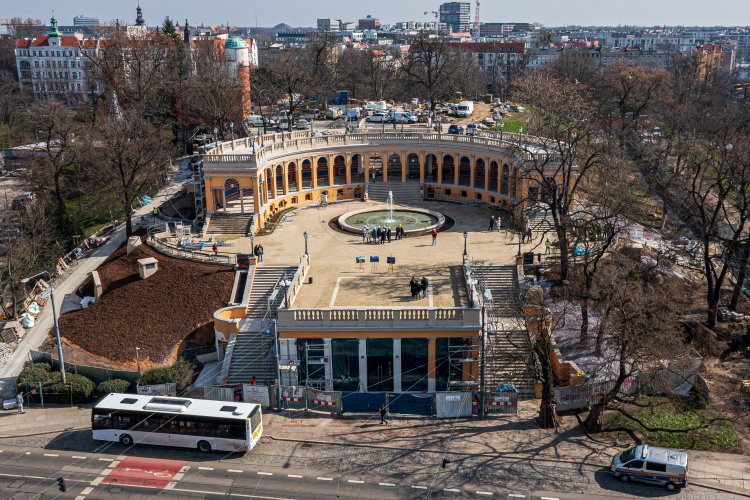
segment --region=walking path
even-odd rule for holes
[[[503,416],[493,415],[484,421],[477,418],[467,418],[438,420],[426,417],[391,415],[388,425],[380,425],[379,412],[371,416],[362,414],[333,417],[325,413],[284,411],[280,414],[268,409],[263,416],[264,439],[352,446],[373,449],[379,448],[406,451],[445,453],[458,456],[465,455],[526,459],[587,467],[597,470],[608,467],[614,454],[634,444],[623,438],[623,446],[618,447],[588,438],[574,416],[562,417],[562,424],[558,431],[539,428],[534,421],[538,408],[538,401],[519,402],[519,414]],[[0,413],[0,438],[16,438],[90,428],[91,408],[28,408],[22,416],[12,410]],[[750,457],[721,453],[690,451],[690,480],[692,484],[750,497]]]
[[[15,395],[15,380],[28,356],[29,351],[38,349],[47,338],[47,334],[54,325],[52,310],[49,302],[44,308],[35,326],[28,331],[11,358],[0,372],[0,398],[9,399]],[[79,285],[111,255],[126,239],[125,223],[121,223],[111,234],[110,240],[106,245],[96,248],[86,256],[75,262],[76,269],[55,287],[55,303],[58,311],[61,311],[65,296],[76,291]],[[153,209],[181,190],[190,177],[186,172],[188,158],[178,160],[178,164],[182,169],[172,182],[152,198],[152,203],[137,210],[136,216],[152,213]]]

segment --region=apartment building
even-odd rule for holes
[[[484,37],[497,37],[514,32],[522,32],[533,31],[536,29],[534,25],[530,23],[481,23],[479,36]]]
[[[471,3],[467,2],[448,2],[440,5],[439,10],[440,22],[444,23],[449,26],[452,31],[463,32],[469,32],[473,27],[471,20]]]
[[[487,84],[493,84],[499,79],[505,79],[510,71],[521,66],[525,63],[526,52],[526,44],[522,42],[512,42],[508,43],[500,42],[449,42],[448,45],[451,49],[462,53],[471,54],[477,63],[487,76]]]

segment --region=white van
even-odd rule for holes
[[[248,125],[255,126],[262,126],[264,122],[264,118],[260,115],[251,115],[247,117],[246,122]],[[272,121],[270,119],[266,119],[266,124],[271,124]]]
[[[661,485],[665,485],[669,490],[674,490],[678,487],[684,487],[688,485],[688,458],[686,453],[663,448],[651,447],[647,445],[640,445],[617,454],[613,458],[611,466],[612,473],[623,482],[637,481]]]
[[[463,101],[458,104],[456,109],[456,113],[458,117],[467,117],[472,115],[474,110],[473,101]]]
[[[397,111],[392,114],[392,118],[398,123],[417,123],[417,117],[408,112]]]

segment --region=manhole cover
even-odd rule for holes
[[[108,492],[114,494],[119,493],[123,491],[122,488],[118,487],[115,487],[108,489]]]

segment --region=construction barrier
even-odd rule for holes
[[[491,413],[513,414],[517,414],[518,410],[518,393],[514,391],[505,392],[487,393],[487,411]]]
[[[396,393],[390,393],[388,399],[388,405],[389,413],[412,415],[418,415],[431,416],[433,413],[433,394],[418,394]]]
[[[242,400],[246,403],[251,403],[260,404],[262,408],[268,408],[270,405],[269,388],[265,386],[260,386],[247,384],[243,384],[243,391]]]
[[[176,385],[173,383],[167,383],[165,384],[158,384],[142,386],[137,386],[137,394],[142,395],[167,396],[177,396]]]
[[[386,405],[387,401],[387,393],[381,393],[347,392],[343,392],[341,398],[344,406],[343,411],[350,413],[375,413],[380,411],[380,404]]]
[[[305,397],[305,387],[301,386],[281,386],[281,409],[290,409],[303,410],[307,408]],[[274,401],[276,397],[276,387],[272,387],[273,396]]]
[[[328,412],[342,413],[342,400],[340,391],[319,391],[311,388],[307,388],[307,401],[309,410],[325,411]]]
[[[446,418],[467,417],[472,415],[473,407],[473,394],[469,391],[456,391],[454,392],[439,392],[435,393],[435,406],[437,418]]]

